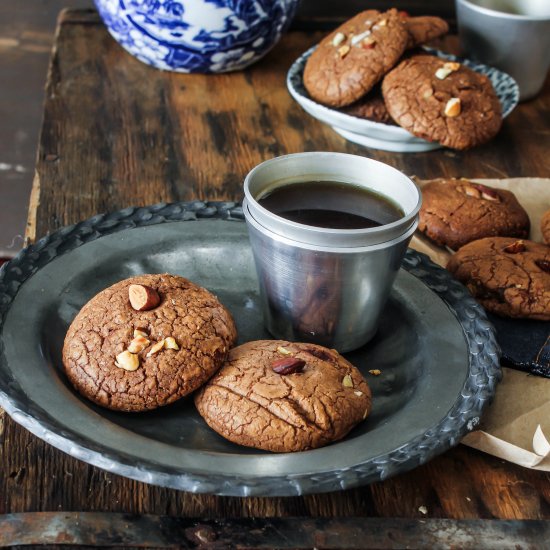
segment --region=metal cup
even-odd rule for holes
[[[457,19],[461,45],[467,56],[496,67],[511,75],[518,83],[520,91],[520,100],[524,101],[537,95],[543,86],[550,64],[550,0],[456,0]]]
[[[417,226],[421,199],[420,191],[410,179],[394,168],[368,158],[340,153],[315,152],[288,155],[269,160],[255,167],[245,179],[243,207],[258,276],[265,324],[270,333],[277,338],[298,341],[310,341],[345,352],[361,347],[373,337],[377,330],[379,319],[409,242]],[[405,215],[395,222],[374,228],[346,230],[314,227],[290,221],[271,212],[260,205],[257,200],[276,187],[304,181],[336,181],[362,186],[391,199],[401,207]]]

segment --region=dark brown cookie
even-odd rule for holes
[[[360,372],[334,350],[311,344],[264,340],[247,343],[231,350],[227,361],[222,368],[195,396],[196,408],[212,429],[224,437],[238,444],[275,452],[301,451],[320,447],[344,437],[352,428],[369,414],[371,407],[371,392]]]
[[[530,225],[528,214],[519,203],[512,192],[474,183],[464,179],[437,179],[425,184],[422,188],[422,203],[418,228],[437,244],[455,250],[471,241],[490,236],[504,236],[528,238]]]
[[[380,88],[378,86],[365,96],[354,103],[342,109],[345,113],[356,117],[386,124],[395,124],[389,114],[383,99]]]
[[[543,214],[543,215],[541,219],[541,230],[544,241],[546,244],[550,244],[550,209]]]
[[[127,411],[144,411],[171,403],[197,389],[221,366],[236,338],[236,329],[230,314],[210,292],[181,277],[166,274],[162,275],[142,275],[121,281],[99,293],[82,308],[70,326],[66,336],[63,351],[63,361],[67,377],[81,394],[98,404],[111,409]],[[147,295],[159,294],[160,302],[155,306],[157,299],[146,301],[142,311],[136,311],[130,304],[129,289],[131,285],[145,287]]]
[[[423,44],[448,33],[449,27],[446,21],[436,16],[419,16],[417,17],[405,17],[405,24],[410,36],[407,47],[410,48]]]
[[[550,320],[550,247],[530,241],[503,237],[491,237],[478,240],[466,245],[450,258],[447,268],[459,281],[465,284],[476,299],[488,310],[505,317],[538,319],[546,321]]]
[[[332,107],[341,107],[352,103],[370,91],[377,82],[396,64],[406,47],[409,37],[403,18],[393,9],[383,13],[373,10],[364,11],[342,25],[323,39],[307,61],[304,72],[304,84],[311,97],[319,102]]]
[[[445,146],[457,149],[467,149],[485,142],[495,136],[502,124],[501,108],[499,100],[488,78],[458,63],[449,62],[434,56],[418,55],[405,60],[387,74],[382,83],[382,93],[390,115],[398,124],[416,136],[431,141],[436,141]]]

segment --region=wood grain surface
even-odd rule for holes
[[[100,212],[164,201],[203,199],[241,200],[243,176],[256,164],[274,156],[292,152],[322,150],[347,152],[373,157],[422,178],[449,176],[482,177],[549,176],[548,144],[549,84],[538,99],[519,106],[507,119],[500,134],[489,144],[464,153],[447,150],[414,154],[398,154],[362,148],[340,138],[331,129],[308,116],[289,96],[285,83],[286,72],[294,59],[323,35],[315,32],[289,32],[264,60],[242,72],[218,75],[183,75],[157,71],[134,59],[115,43],[93,12],[69,11],[62,16],[48,78],[44,116],[27,237],[31,240]],[[15,424],[6,414],[0,414],[0,514],[39,511],[104,511],[177,515],[187,517],[219,518],[311,516],[316,517],[353,516],[357,517],[550,519],[550,474],[518,467],[461,445],[411,472],[369,486],[335,493],[286,498],[237,498],[200,495],[159,488],[110,474],[63,454]],[[456,40],[450,39],[441,44],[447,49],[456,47]]]
[[[517,108],[505,121],[501,132],[490,143],[466,152],[443,150],[412,154],[399,154],[364,148],[346,141],[328,127],[307,115],[288,93],[285,82],[287,69],[299,55],[321,38],[322,33],[291,32],[261,61],[246,71],[215,75],[185,75],[158,71],[129,56],[106,32],[95,12],[67,11],[60,26],[48,78],[44,119],[40,142],[35,185],[40,187],[39,206],[30,236],[38,236],[98,213],[135,205],[143,205],[164,201],[199,199],[241,200],[242,181],[248,171],[259,162],[281,154],[317,150],[339,151],[370,156],[422,178],[439,177],[446,175],[490,178],[524,176],[548,176],[550,169],[548,154],[549,84],[538,98]],[[451,37],[440,44],[443,49],[456,49],[456,37]]]
[[[471,520],[384,518],[343,517],[337,518],[244,518],[195,520],[183,517],[92,512],[39,512],[0,516],[0,544],[18,545],[55,544],[62,540],[64,545],[107,546],[111,547],[192,549],[198,547],[212,550],[241,549],[305,549],[318,548],[339,550],[369,548],[399,550],[405,548],[459,548],[463,550],[493,549],[498,550],[518,550],[522,548],[537,548],[539,541],[550,539],[550,522],[538,520],[511,521],[505,520]]]

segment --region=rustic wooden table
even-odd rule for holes
[[[395,154],[354,146],[303,112],[286,91],[285,77],[292,60],[322,37],[320,32],[290,31],[266,58],[242,73],[216,75],[181,75],[157,71],[128,56],[111,38],[94,12],[73,10],[62,14],[47,83],[44,117],[27,228],[28,242],[59,228],[97,214],[130,206],[192,199],[241,200],[243,176],[257,163],[280,154],[316,150],[340,151],[373,157],[422,178],[442,176],[490,177],[549,176],[550,85],[535,101],[519,106],[505,122],[501,132],[491,143],[467,152],[444,150],[415,154]],[[481,547],[492,539],[497,548],[543,545],[550,537],[550,508],[550,474],[521,468],[460,445],[413,471],[388,480],[352,490],[290,498],[238,498],[191,494],[153,486],[114,475],[67,456],[26,431],[0,411],[0,534],[0,544],[66,543],[141,546],[192,545],[215,539],[218,546],[241,543],[242,547],[387,547]],[[457,46],[452,37],[439,45],[450,50]]]

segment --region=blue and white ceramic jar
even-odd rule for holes
[[[95,0],[98,10],[110,33],[126,50],[143,62],[161,69],[182,72],[194,72],[209,73],[239,70],[255,62],[269,51],[278,41],[293,17],[299,0]]]

